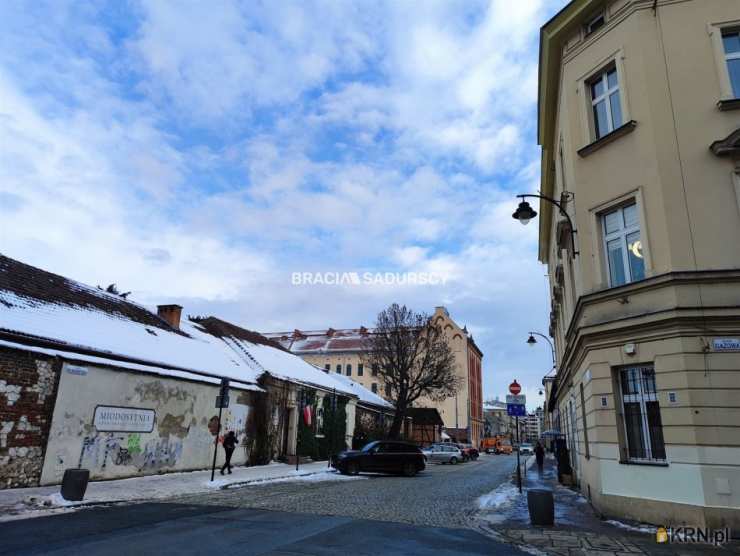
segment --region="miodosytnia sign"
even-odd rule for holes
[[[151,409],[98,405],[95,409],[93,423],[98,432],[128,432],[149,433],[153,431],[155,420],[155,411]]]

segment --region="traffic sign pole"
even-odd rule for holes
[[[229,383],[228,379],[221,379],[220,393],[217,397],[217,405],[219,410],[218,421],[218,427],[214,445],[214,451],[212,463],[212,472],[210,481],[213,482],[215,474],[215,470],[218,448],[218,442],[221,430],[222,412],[223,407],[228,405],[228,393]]]
[[[522,491],[521,469],[520,464],[520,445],[521,447],[520,438],[519,424],[518,419],[518,415],[515,419],[515,423],[517,435],[517,480],[519,492],[521,495]]]

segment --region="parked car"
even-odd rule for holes
[[[476,448],[469,444],[458,443],[455,445],[459,448],[463,455],[463,461],[473,460],[477,460],[479,456],[479,452]]]
[[[528,443],[523,443],[519,445],[519,450],[520,456],[526,455],[530,455],[534,453],[534,450],[532,444]]]
[[[415,445],[403,442],[391,441],[375,441],[367,444],[360,451],[345,451],[332,457],[332,466],[343,474],[356,475],[361,472],[372,472],[401,473],[408,477],[412,477],[425,468],[425,458],[420,449]]]
[[[434,444],[422,451],[428,462],[441,463],[445,463],[456,464],[464,459],[462,452],[455,446],[449,443],[444,444]]]

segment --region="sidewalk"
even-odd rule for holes
[[[302,481],[351,480],[356,478],[341,475],[328,466],[326,461],[300,465],[299,471],[295,471],[295,466],[274,462],[266,466],[243,467],[233,467],[233,474],[221,476],[217,468],[214,482],[210,482],[211,470],[173,473],[115,480],[89,482],[83,502],[68,502],[61,497],[60,485],[0,490],[0,521],[60,513],[85,506],[167,498],[174,496],[261,483],[283,481]]]
[[[683,554],[688,555],[711,554],[740,554],[740,543],[734,541],[720,548],[707,545],[673,544],[658,544],[655,539],[656,528],[649,525],[624,523],[612,520],[603,520],[579,492],[558,484],[555,459],[548,457],[545,461],[543,473],[539,473],[532,457],[527,463],[527,475],[523,479],[523,494],[519,494],[515,481],[502,485],[495,491],[479,499],[479,510],[475,516],[477,527],[490,536],[511,543],[533,554],[546,554],[563,556],[584,555],[609,556],[647,554]],[[531,526],[527,504],[527,492],[528,488],[547,488],[553,491],[555,500],[555,526],[546,528]]]

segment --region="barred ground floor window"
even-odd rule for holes
[[[657,394],[654,367],[649,365],[620,368],[618,378],[621,391],[624,427],[628,460],[633,461],[665,461],[666,457],[660,410]]]

